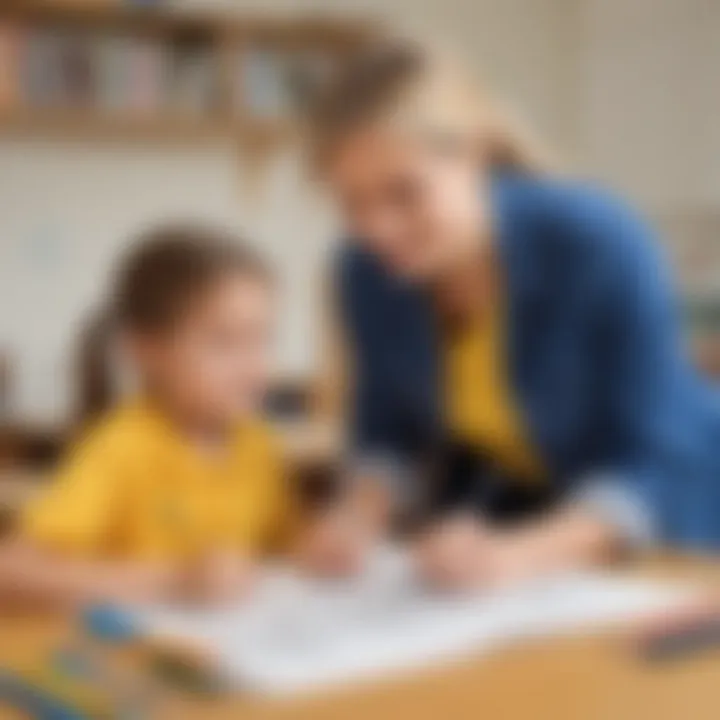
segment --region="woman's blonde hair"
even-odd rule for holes
[[[476,148],[490,165],[511,167],[528,172],[541,172],[550,169],[545,153],[518,120],[447,56],[433,48],[414,40],[394,37],[377,40],[357,52],[317,93],[309,112],[309,135],[311,155],[316,167],[322,167],[339,142],[352,132],[375,123],[396,123],[404,130],[413,129],[425,133],[429,138],[448,145],[466,144]]]

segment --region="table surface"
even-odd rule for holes
[[[485,656],[457,662],[396,678],[292,700],[232,699],[210,704],[191,701],[186,698],[170,698],[153,717],[171,720],[228,720],[241,717],[246,720],[393,720],[401,718],[416,720],[453,719],[556,720],[716,720],[720,714],[720,652],[712,652],[675,663],[651,665],[640,660],[634,652],[627,633],[607,634],[536,641]],[[67,624],[56,617],[0,616],[0,668],[37,659],[69,632]],[[633,573],[662,578],[680,578],[707,584],[708,588],[720,588],[720,563],[676,558],[665,558],[646,562]],[[1,720],[18,718],[0,705]]]

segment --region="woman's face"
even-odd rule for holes
[[[477,163],[472,153],[460,148],[439,148],[430,146],[390,128],[371,128],[357,132],[344,140],[335,150],[328,167],[330,185],[340,204],[351,232],[392,271],[405,278],[422,281],[433,280],[468,257],[477,243],[484,221]]]

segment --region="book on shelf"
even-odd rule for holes
[[[236,87],[235,108],[244,107],[253,117],[265,119],[277,119],[285,115],[290,110],[290,98],[285,80],[284,58],[279,53],[263,48],[252,48],[242,52],[239,61],[240,71]]]
[[[128,99],[129,105],[136,114],[157,114],[163,110],[167,102],[167,89],[170,73],[170,54],[167,47],[157,40],[137,38],[133,40],[128,65],[128,78],[129,84]]]
[[[156,114],[162,111],[166,103],[167,70],[168,64],[167,50],[161,42],[150,39],[138,38],[116,35],[96,39],[95,56],[97,91],[97,110],[109,113],[123,113],[130,116],[149,115]]]
[[[158,114],[164,110],[180,108],[202,113],[212,108],[215,76],[211,52],[184,52],[163,39],[109,32],[102,34],[64,31],[56,28],[35,28],[22,33],[12,28],[0,26],[0,107],[11,106],[39,110],[92,110],[102,114],[114,114],[132,117]]]
[[[12,23],[0,24],[0,112],[17,106],[20,91],[18,79],[18,72],[22,39],[22,27]]]
[[[245,107],[251,115],[259,118],[274,119],[288,117],[305,107],[310,98],[332,73],[337,60],[329,53],[313,50],[283,51],[261,47],[246,49],[240,53],[238,61],[239,67],[235,83],[234,108]]]
[[[224,87],[219,49],[212,35],[205,32],[177,35],[135,33],[123,27],[100,28],[82,25],[75,26],[49,21],[32,25],[0,20],[0,110],[15,109],[40,112],[67,111],[126,118],[158,117],[164,113],[192,117],[210,117],[228,109],[237,116],[248,115],[258,120],[276,121],[291,118],[335,68],[340,58],[327,49],[309,47],[289,49],[262,42],[237,49],[230,88]]]
[[[170,102],[174,111],[184,115],[196,116],[205,114],[217,108],[219,98],[216,61],[211,48],[204,44],[181,44],[174,46],[170,84]]]

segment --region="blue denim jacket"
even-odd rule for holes
[[[646,225],[618,200],[589,185],[505,171],[493,175],[491,191],[492,211],[508,306],[509,374],[532,440],[562,493],[609,499],[619,513],[628,508],[651,524],[654,535],[662,540],[697,547],[720,547],[720,404],[711,386],[699,377],[685,355],[677,309],[669,279],[656,242]],[[342,317],[354,357],[356,375],[353,439],[358,454],[414,460],[431,437],[442,431],[442,402],[440,340],[434,314],[424,290],[390,276],[375,258],[348,239],[338,257],[337,286]]]

